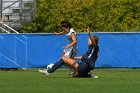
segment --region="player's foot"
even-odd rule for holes
[[[69,76],[73,75],[74,71],[74,69],[70,67],[69,68]]]
[[[46,70],[46,69],[41,70],[40,68],[38,71],[43,74],[45,74]]]
[[[91,78],[97,78],[99,77],[94,74],[91,73],[89,74]]]
[[[49,74],[47,70],[48,69],[41,70],[39,69],[38,71],[43,74],[47,74],[45,75],[49,76]]]

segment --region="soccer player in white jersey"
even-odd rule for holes
[[[71,29],[71,24],[70,23],[66,21],[62,21],[61,24],[61,26],[63,30],[62,32],[56,33],[54,34],[59,35],[66,34],[67,40],[68,40],[68,44],[62,48],[64,48],[64,49],[62,53],[61,58],[51,67],[53,68],[42,70],[40,70],[38,71],[47,75],[50,75],[48,74],[53,72],[60,67],[65,63],[62,59],[63,56],[70,58],[74,58],[76,56],[77,50],[77,42],[76,33],[72,27]]]

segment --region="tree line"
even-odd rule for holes
[[[18,31],[25,33],[51,33],[59,31],[61,31],[60,24],[61,21],[65,20],[69,21],[72,25],[73,28],[78,32],[84,32],[85,30],[85,28],[90,27],[92,31],[97,32],[133,32],[140,31],[140,0],[37,0],[36,11],[35,19],[31,22],[27,24],[23,24],[20,30]]]

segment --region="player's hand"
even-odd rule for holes
[[[55,32],[54,34],[57,36],[60,34]]]
[[[56,36],[64,34],[66,32],[63,31],[61,32],[56,32],[55,35],[58,35]]]
[[[66,49],[70,48],[67,46],[62,47],[65,49]]]
[[[90,35],[90,31],[91,32],[89,27],[86,29],[88,33],[88,35]]]

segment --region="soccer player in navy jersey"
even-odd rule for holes
[[[64,56],[62,56],[61,60],[67,64],[73,67],[74,69],[73,77],[90,77],[97,78],[99,77],[93,74],[89,74],[89,72],[95,68],[95,63],[98,57],[99,49],[98,42],[99,38],[96,36],[92,36],[91,37],[90,32],[87,28],[87,30],[89,34],[88,44],[88,48],[86,52],[83,56],[78,57],[74,57],[74,59]],[[49,72],[47,71],[44,73],[47,75],[49,75]],[[77,60],[81,60],[80,64],[79,62],[78,64]]]
[[[91,36],[90,33],[89,29],[87,29],[89,35],[88,44],[88,48],[86,52],[83,56],[77,57],[75,57],[75,60],[70,58],[68,58],[64,56],[61,58],[63,59],[65,63],[69,64],[71,67],[72,65],[75,70],[74,75],[73,73],[73,77],[90,77],[99,78],[93,74],[89,74],[89,72],[95,68],[95,63],[98,57],[99,50],[98,41],[98,37],[96,36]],[[78,64],[77,60],[81,60],[82,61]]]

